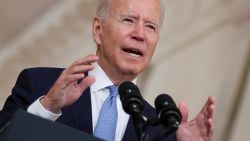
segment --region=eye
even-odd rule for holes
[[[128,24],[134,23],[134,20],[131,18],[125,18],[121,20],[123,21],[121,22],[126,23],[130,23]]]
[[[146,27],[151,30],[155,32],[156,32],[156,27],[155,26],[150,24],[146,24]]]

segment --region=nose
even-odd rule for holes
[[[132,35],[132,39],[137,40],[135,41],[143,42],[145,39],[145,35],[144,28],[143,24],[138,22],[138,23],[134,25],[134,27]]]

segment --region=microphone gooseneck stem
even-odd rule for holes
[[[173,128],[169,126],[170,127],[166,127],[164,131],[158,136],[154,139],[152,140],[155,141],[161,141],[167,136],[175,131],[175,129],[173,129]]]
[[[143,118],[143,117],[140,112],[139,112],[135,110],[134,112],[133,110],[133,114],[131,114],[133,121],[135,130],[136,130],[137,137],[138,141],[145,141],[149,140],[146,138],[148,138],[146,132],[146,122]]]

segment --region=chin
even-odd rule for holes
[[[136,66],[132,65],[129,65],[129,68],[128,66],[127,64],[127,66],[123,66],[121,69],[123,74],[131,75],[132,76],[136,76],[136,77],[142,72],[143,68],[135,65]]]

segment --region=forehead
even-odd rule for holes
[[[119,14],[117,15],[126,14],[134,14],[147,19],[151,19],[155,21],[159,21],[160,23],[160,11],[161,13],[160,1],[158,0],[113,0],[113,2],[111,6],[110,12],[113,14]]]

